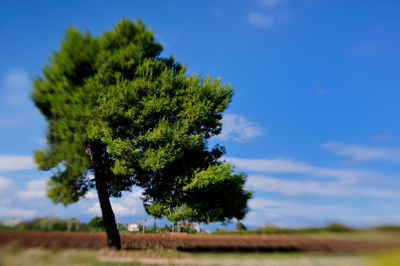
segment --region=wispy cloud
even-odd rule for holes
[[[136,190],[135,192],[131,193],[130,193],[119,203],[115,202],[111,202],[112,207],[115,214],[119,217],[124,217],[135,216],[139,215],[142,216],[144,215],[144,211],[140,198],[143,192],[142,190]],[[95,202],[91,207],[84,211],[88,214],[96,215],[101,216],[101,210],[99,202]]]
[[[316,177],[331,177],[341,179],[347,182],[355,182],[361,180],[372,180],[381,179],[382,175],[372,171],[366,170],[359,170],[336,168],[320,167],[311,165],[304,162],[299,162],[281,158],[267,159],[251,159],[233,158],[227,157],[226,160],[233,163],[237,168],[247,171],[267,173],[298,174],[308,175]]]
[[[33,156],[27,156],[7,155],[0,155],[0,172],[9,171],[14,171],[21,170],[32,169],[36,168],[36,166],[32,157]]]
[[[291,16],[290,12],[284,11],[277,11],[276,7],[281,5],[283,3],[287,1],[285,0],[258,0],[258,4],[263,7],[269,9],[267,14],[261,14],[264,12],[258,13],[260,12],[253,12],[248,15],[248,22],[255,27],[264,29],[269,28],[276,23],[288,20]]]
[[[112,207],[114,212],[117,216],[132,216],[135,214],[135,210],[126,208],[126,207],[121,204],[117,203],[112,203]],[[95,215],[100,216],[102,215],[100,205],[98,202],[96,203],[86,211],[87,214],[91,214]]]
[[[248,19],[249,23],[254,26],[260,28],[267,28],[273,25],[275,21],[276,20],[274,16],[270,15],[262,15],[255,13],[251,13],[250,15],[249,13]]]
[[[245,217],[244,221],[246,224],[258,226],[265,224],[272,224],[284,227],[294,227],[309,226],[313,224],[319,224],[331,221],[338,221],[338,217],[343,218],[357,213],[357,210],[348,206],[343,206],[323,204],[307,204],[302,202],[290,200],[273,200],[265,198],[254,198],[249,201],[250,213]],[[337,215],[341,213],[341,217]]]
[[[0,207],[0,219],[11,219],[9,218],[16,219],[23,219],[23,220],[32,218],[37,214],[37,210],[23,208],[7,207]]]
[[[144,208],[142,203],[141,199],[143,192],[143,190],[137,188],[130,192],[128,193],[122,201],[122,205],[125,206],[131,210],[132,210],[133,215],[140,216],[144,216],[145,214]]]
[[[7,194],[14,191],[15,187],[15,186],[12,180],[7,178],[1,177],[0,178],[0,197],[2,197]]]
[[[46,191],[47,181],[45,180],[35,180],[28,182],[26,190],[20,191],[16,194],[19,199],[26,200],[30,200],[37,199],[46,198]]]
[[[97,199],[98,197],[96,192],[94,191],[89,191],[85,194],[85,198],[90,200],[93,199]]]
[[[225,141],[232,140],[243,143],[244,142],[248,142],[254,138],[264,135],[264,129],[256,123],[249,121],[243,116],[238,115],[230,113],[224,115],[222,122],[223,122],[222,131],[218,138]]]
[[[374,161],[378,160],[400,162],[400,150],[390,149],[386,148],[382,148],[370,147],[352,144],[345,144],[334,142],[328,142],[322,145],[328,149],[332,152],[337,155],[345,156],[349,157],[351,162],[359,162]]]
[[[387,188],[383,188],[369,187],[358,184],[351,184],[341,181],[331,181],[327,182],[298,180],[289,180],[281,178],[276,178],[265,176],[250,175],[247,183],[250,188],[257,190],[268,192],[278,192],[288,196],[298,196],[307,195],[335,197],[353,197],[358,196],[380,198],[400,198],[399,190],[395,190]]]
[[[25,71],[19,70],[13,70],[8,73],[5,80],[7,86],[18,87],[26,86],[30,84],[29,76],[28,75]]]
[[[5,78],[4,87],[2,98],[3,103],[12,106],[26,104],[29,100],[29,93],[31,86],[31,82],[29,76],[25,71],[21,70],[13,70],[8,73]]]
[[[262,210],[268,208],[272,208],[279,209],[280,216],[283,214],[311,215],[315,215],[318,213],[328,213],[332,211],[332,209],[339,209],[339,206],[329,206],[317,204],[313,205],[307,204],[301,202],[284,200],[282,201],[274,200],[263,198],[259,198],[250,200],[249,204],[249,208]]]

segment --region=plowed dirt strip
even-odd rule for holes
[[[295,251],[318,252],[363,252],[393,249],[400,249],[400,244],[385,243],[320,239],[313,239],[299,235],[197,235],[175,234],[121,234],[121,240],[123,249],[146,249],[151,248],[174,249],[185,251]],[[0,231],[0,245],[8,245],[12,244],[29,247],[62,248],[78,248],[101,249],[106,247],[106,237],[105,233],[79,233],[57,232],[22,232]]]

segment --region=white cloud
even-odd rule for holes
[[[0,177],[0,197],[10,193],[14,191],[15,187],[14,183],[10,179],[2,177]]]
[[[10,208],[4,207],[6,208],[0,208],[0,219],[23,219],[23,220],[32,218],[36,215],[37,211],[37,210],[30,209],[16,208]]]
[[[143,190],[139,189],[135,189],[133,192],[129,192],[125,197],[122,202],[123,206],[125,206],[130,209],[133,210],[135,215],[138,215],[143,216],[145,213],[143,205],[141,199],[142,193],[143,195]]]
[[[281,178],[276,178],[264,176],[250,175],[247,184],[250,188],[257,190],[269,192],[278,192],[288,196],[292,196],[313,195],[318,196],[341,197],[351,197],[360,196],[380,198],[400,198],[400,194],[398,190],[383,188],[374,188],[362,186],[359,184],[351,184],[341,181],[321,182],[315,181],[293,180],[289,180]]]
[[[134,209],[128,208],[118,203],[111,203],[112,207],[113,210],[115,215],[118,216],[122,217],[123,216],[132,216],[136,214],[136,210]],[[98,202],[93,205],[93,206],[88,209],[87,209],[86,213],[95,215],[100,216],[102,215],[100,206],[99,202]]]
[[[311,224],[324,223],[331,221],[338,221],[339,218],[346,218],[357,213],[357,210],[349,206],[329,205],[316,204],[312,205],[296,201],[278,200],[280,201],[263,198],[255,198],[249,200],[250,213],[245,217],[244,221],[246,224],[258,226],[265,224],[272,224],[287,227],[291,227],[310,226]]]
[[[36,166],[32,157],[33,156],[26,156],[6,155],[0,155],[0,172],[7,171],[14,171],[21,170],[32,169],[36,168]]]
[[[123,196],[121,201],[117,203],[118,202],[111,202],[112,207],[114,212],[117,217],[130,216],[143,216],[145,213],[140,197],[142,196],[143,190],[138,189],[134,189],[133,192],[129,192],[124,195]],[[100,216],[102,215],[100,206],[99,202],[96,202],[84,212],[88,214],[96,215]],[[93,198],[98,198],[92,195],[96,193],[93,192],[93,194],[89,193],[89,197],[93,196]],[[88,194],[85,195],[88,196]]]
[[[139,202],[141,205],[141,201],[140,199],[143,193],[143,190],[139,189],[137,189],[137,190],[133,192],[129,192],[125,198],[123,203],[129,206],[133,206],[137,204]]]
[[[249,207],[253,209],[262,209],[266,207],[281,207],[286,205],[285,201],[281,201],[268,199],[264,198],[254,198],[249,200]]]
[[[222,131],[218,138],[225,141],[232,140],[243,143],[244,142],[248,142],[252,139],[256,137],[262,136],[264,133],[262,128],[257,123],[249,121],[243,116],[238,115],[230,113],[226,113],[223,118],[222,121],[223,124]]]
[[[382,148],[369,147],[351,144],[343,144],[335,142],[329,142],[322,145],[337,155],[346,156],[350,157],[350,161],[355,162],[360,162],[380,160],[400,162],[400,151],[392,149]]]
[[[248,16],[248,20],[253,26],[261,28],[267,28],[274,24],[275,20],[275,19],[273,16],[269,15],[261,15],[256,13],[252,13]]]
[[[87,209],[86,213],[95,215],[100,216],[102,215],[100,205],[98,201],[97,203],[93,204],[93,206]]]
[[[25,71],[19,70],[14,70],[10,72],[9,72],[6,77],[6,85],[9,86],[18,87],[25,86],[30,84],[29,76],[28,75]]]
[[[112,206],[114,211],[117,216],[132,216],[136,214],[136,210],[135,209],[131,209],[126,207],[121,204],[116,203],[112,203]]]
[[[10,105],[20,105],[26,103],[29,99],[29,91],[31,87],[31,83],[30,79],[28,75],[25,71],[19,70],[13,70],[6,75],[5,82],[5,89],[2,97],[3,103]]]
[[[258,0],[258,1],[261,6],[268,7],[274,7],[284,2],[284,0]]]
[[[90,200],[93,199],[97,199],[98,197],[96,192],[92,191],[88,191],[85,195],[85,198]]]
[[[231,158],[225,158],[228,162],[232,162],[235,166],[243,170],[248,171],[268,173],[279,173],[286,174],[284,173],[302,174],[320,177],[330,177],[342,179],[348,182],[353,182],[361,180],[374,180],[383,178],[380,174],[372,171],[362,170],[327,168],[314,166],[306,163],[293,161],[281,158],[267,159],[251,159]]]
[[[25,200],[39,199],[47,197],[46,196],[46,192],[47,180],[34,180],[27,183],[27,190],[21,191],[17,193],[17,197],[20,199]]]
[[[388,217],[384,217],[370,216],[365,218],[367,226],[368,227],[375,227],[389,225],[396,225],[400,224],[400,215],[397,214],[397,209],[392,212],[392,213],[393,214]]]

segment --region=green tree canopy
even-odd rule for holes
[[[247,230],[246,226],[241,222],[239,221],[238,220],[235,226],[236,231],[240,231]]]
[[[47,134],[47,147],[35,152],[35,159],[41,170],[52,170],[53,174],[49,183],[48,196],[55,202],[66,204],[78,201],[90,189],[96,187],[103,215],[103,221],[108,235],[107,225],[115,221],[108,197],[120,197],[122,191],[130,191],[134,185],[144,190],[142,200],[147,213],[156,218],[165,217],[173,221],[186,220],[203,222],[224,221],[234,218],[242,219],[247,211],[247,201],[251,196],[251,192],[243,190],[246,175],[234,172],[231,165],[223,163],[220,159],[226,150],[222,146],[208,147],[208,138],[220,134],[222,114],[231,100],[233,89],[229,84],[221,83],[220,78],[213,79],[209,77],[202,78],[198,75],[187,75],[186,68],[171,57],[161,57],[162,46],[141,21],[131,21],[127,19],[119,22],[115,28],[96,37],[87,32],[82,33],[74,27],[68,29],[58,51],[53,52],[48,64],[43,68],[43,76],[34,80],[33,99],[48,123]]]
[[[103,221],[102,217],[96,216],[94,217],[89,221],[88,226],[88,227],[92,229],[96,229],[103,228]]]

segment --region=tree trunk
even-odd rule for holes
[[[107,243],[109,248],[120,250],[121,248],[121,244],[120,235],[116,225],[115,218],[109,198],[106,185],[103,180],[99,180],[96,176],[96,187],[100,204],[103,219],[103,223],[107,236]]]
[[[102,213],[103,221],[103,225],[105,229],[107,236],[107,243],[109,248],[120,250],[121,248],[121,243],[120,236],[115,220],[115,216],[109,199],[109,195],[107,185],[106,171],[104,170],[108,167],[107,162],[108,164],[105,154],[104,147],[101,142],[91,142],[88,148],[93,169],[94,169],[95,180],[96,188],[97,192]]]

